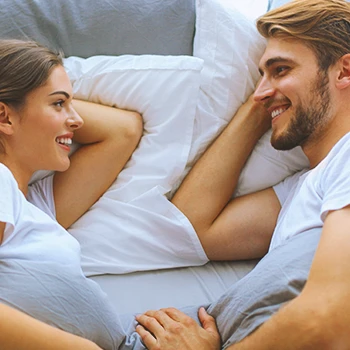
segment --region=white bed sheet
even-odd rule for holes
[[[89,277],[93,280],[98,283],[108,296],[118,313],[122,314],[129,313],[139,313],[151,309],[156,309],[164,307],[179,307],[191,305],[203,305],[215,300],[225,292],[232,284],[240,279],[248,273],[256,265],[257,261],[253,260],[251,261],[229,262],[210,262],[203,266],[179,268],[164,270],[138,272],[120,275],[101,275]]]

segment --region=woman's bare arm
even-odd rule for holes
[[[51,350],[65,350],[69,349],[80,350],[102,350],[97,345],[88,340],[63,331],[48,325],[8,306],[0,303],[0,342],[2,350],[36,350],[40,349]]]
[[[142,118],[138,113],[78,100],[73,100],[73,107],[84,120],[84,126],[75,132],[74,140],[83,145],[71,156],[71,165],[67,171],[55,174],[54,181],[54,194],[57,220],[63,227],[67,228],[88,210],[110,186],[123,168],[137,146],[142,135],[143,127]]]

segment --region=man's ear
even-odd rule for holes
[[[339,68],[337,78],[336,85],[338,89],[342,89],[346,88],[350,86],[350,54],[346,54],[340,58],[337,64]]]
[[[10,116],[10,110],[8,106],[5,103],[1,102],[0,103],[0,132],[7,135],[12,135],[13,131],[13,127]]]

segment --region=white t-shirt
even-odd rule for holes
[[[2,243],[0,247],[0,259],[7,258],[12,258],[31,259],[34,255],[37,260],[46,261],[56,261],[64,265],[70,265],[80,266],[80,248],[79,244],[64,228],[59,225],[55,219],[55,212],[52,203],[52,176],[45,179],[29,188],[28,199],[19,191],[17,183],[12,174],[4,165],[0,163],[0,221],[6,222],[6,226]],[[45,240],[45,245],[41,244]]]
[[[272,239],[270,246],[270,250],[281,244],[291,237],[312,229],[318,229],[322,230],[325,219],[329,211],[340,209],[350,204],[350,133],[348,133],[338,142],[324,159],[314,168],[309,171],[305,170],[289,177],[279,184],[274,187],[275,192],[279,199],[282,207]]]
[[[44,178],[29,189],[28,201],[19,189],[16,181],[9,169],[0,163],[0,221],[6,223],[3,241],[0,247],[0,302],[20,310],[42,321],[74,334],[90,339],[105,349],[117,349],[124,338],[124,333],[120,325],[119,318],[103,292],[97,284],[84,276],[80,264],[80,247],[78,242],[62,227],[55,221],[55,213],[52,195],[52,177]]]

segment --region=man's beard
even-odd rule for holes
[[[322,75],[315,81],[308,107],[305,107],[299,104],[296,108],[294,117],[292,117],[286,130],[282,134],[278,136],[272,133],[271,139],[271,143],[274,148],[278,150],[289,150],[297,146],[303,146],[309,140],[326,125],[329,118],[330,102],[329,81],[327,72],[318,72]]]

